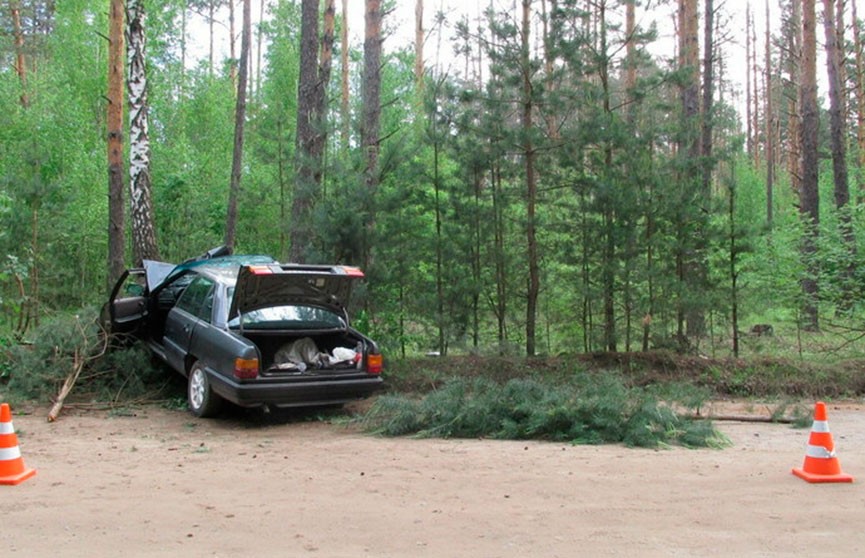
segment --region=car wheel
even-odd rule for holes
[[[203,365],[197,361],[192,367],[189,373],[188,380],[188,407],[193,414],[198,417],[209,417],[218,413],[221,408],[223,403],[223,399],[213,391],[208,377]]]

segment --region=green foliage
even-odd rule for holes
[[[61,386],[77,367],[81,368],[74,390],[77,396],[115,402],[129,401],[153,395],[165,386],[167,374],[160,367],[154,365],[146,347],[138,345],[106,351],[106,336],[97,323],[95,309],[83,309],[75,316],[62,315],[46,321],[33,331],[30,339],[26,344],[9,342],[3,349],[0,365],[3,374],[0,384],[10,399],[17,400],[47,401],[56,396]]]
[[[391,395],[380,397],[362,420],[366,428],[375,433],[390,436],[415,435],[423,437],[464,438],[488,437],[500,439],[540,439],[581,443],[623,443],[630,446],[651,447],[674,444],[690,447],[719,447],[725,444],[724,437],[705,421],[693,423],[676,415],[670,407],[650,397],[644,391],[626,388],[619,378],[609,375],[600,380],[594,376],[590,382],[585,376],[567,384],[552,384],[531,380],[513,379],[503,385],[484,378],[450,380],[439,389],[429,393],[420,399]]]
[[[715,144],[711,160],[684,157],[678,142],[686,137],[678,88],[684,74],[651,52],[658,35],[649,27],[630,34],[619,24],[625,4],[608,5],[605,20],[575,27],[572,22],[594,17],[572,1],[548,13],[544,49],[523,50],[519,26],[510,12],[489,10],[476,22],[456,23],[454,46],[465,57],[465,70],[427,67],[423,89],[414,86],[412,49],[385,50],[382,67],[381,172],[378,191],[366,190],[363,153],[358,150],[362,48],[349,44],[349,113],[345,122],[339,106],[341,69],[335,63],[328,90],[327,141],[322,189],[312,216],[317,237],[307,252],[314,260],[361,264],[365,245],[373,246],[367,285],[355,307],[364,309],[359,323],[391,354],[520,354],[526,337],[528,268],[525,145],[531,139],[537,159],[538,196],[535,211],[541,284],[536,336],[539,351],[553,355],[616,349],[630,351],[648,348],[669,347],[721,357],[731,354],[732,304],[729,261],[735,262],[740,330],[756,322],[775,325],[775,339],[742,337],[743,355],[809,359],[832,358],[836,345],[844,345],[844,358],[861,356],[863,273],[863,207],[848,209],[857,250],[844,243],[832,195],[831,168],[826,160],[820,176],[821,230],[815,262],[803,262],[797,197],[783,172],[775,179],[773,226],[766,224],[765,171],[744,155],[734,106],[718,102],[713,117]],[[105,171],[106,1],[64,0],[52,12],[38,11],[45,24],[26,37],[28,107],[21,106],[22,85],[10,63],[0,72],[0,225],[0,304],[0,333],[13,338],[20,319],[33,309],[32,321],[104,301],[107,205]],[[182,50],[192,4],[175,0],[155,0],[148,10],[148,66],[154,208],[161,256],[177,262],[222,242],[233,134],[235,87],[224,60],[210,63]],[[286,257],[293,189],[299,28],[298,2],[270,1],[261,28],[263,64],[250,89],[236,250]],[[798,331],[801,284],[810,263],[818,267],[822,321],[838,339]],[[735,393],[757,392],[779,379],[759,367],[752,371],[739,369],[724,380]],[[707,322],[706,334],[685,339],[679,332],[684,313],[701,311]],[[706,164],[714,170],[708,193],[692,176]],[[0,36],[0,53],[7,62],[15,56],[11,34]],[[628,84],[624,57],[633,48],[637,82]],[[482,76],[472,76],[470,60],[477,52],[487,62]],[[732,184],[737,192],[732,222],[725,203]],[[683,262],[706,264],[706,273],[692,273]],[[533,106],[531,127],[522,120],[526,102]],[[7,11],[0,14],[4,28],[11,29]],[[850,157],[851,176],[862,175]],[[445,13],[438,24],[451,25]]]

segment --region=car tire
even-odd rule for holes
[[[200,362],[196,362],[190,370],[188,377],[188,387],[187,391],[188,399],[188,408],[197,417],[204,418],[213,416],[219,412],[223,405],[223,401],[222,397],[215,393],[212,389],[209,378],[204,367]]]

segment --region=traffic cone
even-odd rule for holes
[[[12,421],[10,408],[8,404],[4,403],[0,405],[0,485],[16,485],[35,475],[36,471],[26,467],[22,459]]]
[[[829,483],[852,482],[854,477],[842,473],[839,461],[835,454],[834,443],[828,425],[825,403],[817,402],[815,406],[814,419],[802,468],[793,468],[792,473],[810,483]]]

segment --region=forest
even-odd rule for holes
[[[803,355],[812,346],[856,348],[865,331],[862,312],[865,173],[865,72],[856,0],[716,1],[712,0],[484,0],[464,13],[429,0],[11,0],[0,7],[0,332],[4,345],[25,340],[42,321],[100,306],[119,272],[148,258],[177,263],[224,243],[239,253],[265,253],[284,261],[361,265],[368,279],[353,303],[354,323],[377,339],[391,357],[458,354],[525,356],[666,349],[722,357],[753,353],[768,336],[785,337]]]

